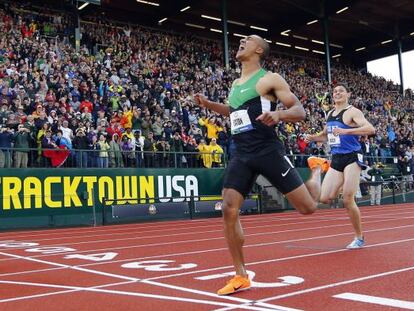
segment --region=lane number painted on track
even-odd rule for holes
[[[181,264],[177,266],[172,266],[170,265],[176,262],[173,260],[150,260],[148,261],[144,261],[127,263],[122,265],[121,267],[125,268],[136,269],[143,269],[146,271],[154,271],[158,272],[171,271],[177,271],[191,269],[197,267],[197,264],[190,263],[182,264]]]
[[[106,253],[86,254],[71,254],[64,257],[66,259],[78,259],[90,261],[98,262],[111,260],[115,258],[118,254],[119,253],[113,252],[106,252]]]
[[[32,248],[24,250],[27,252],[37,253],[46,254],[54,254],[66,252],[76,251],[77,250],[72,248],[66,247],[62,247],[48,246],[44,246],[42,247]]]
[[[247,271],[250,277],[252,287],[261,288],[270,288],[283,287],[300,284],[304,282],[304,279],[300,277],[292,276],[286,276],[278,277],[278,279],[282,281],[280,282],[260,282],[254,281],[254,279],[256,275],[256,273],[252,271]],[[210,280],[232,276],[236,275],[235,274],[234,272],[228,272],[226,273],[216,274],[199,277],[194,278],[197,280],[204,280],[202,281]]]
[[[5,242],[1,242],[0,244],[0,248],[23,248],[37,246],[39,245],[39,243],[31,242],[27,242],[11,241],[7,241]]]

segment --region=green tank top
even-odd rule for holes
[[[233,85],[229,95],[230,113],[230,119],[232,130],[232,137],[235,144],[237,153],[244,156],[255,156],[277,151],[284,150],[283,144],[279,140],[273,127],[266,126],[262,122],[256,121],[257,117],[266,111],[274,111],[277,105],[265,97],[260,95],[256,90],[256,86],[259,80],[267,74],[266,70],[262,68],[249,79],[249,80],[242,84],[238,85]]]
[[[260,96],[256,90],[256,85],[260,78],[261,78],[268,72],[262,68],[244,83],[239,85],[233,85],[231,91],[229,95],[229,102],[231,107],[235,109],[241,106],[246,102],[253,98]]]

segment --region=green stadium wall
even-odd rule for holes
[[[218,196],[221,192],[224,169],[91,169],[0,169],[0,229],[43,227],[53,226],[90,225],[102,223],[102,213],[104,205],[121,204],[153,203],[159,202],[157,198],[164,202],[177,202],[190,201],[191,197]]]
[[[102,225],[106,216],[111,214],[110,207],[104,208],[104,204],[108,206],[125,204],[145,206],[145,204],[158,203],[181,202],[186,206],[195,196],[197,200],[220,200],[221,190],[225,169],[93,169],[34,169],[0,169],[0,230],[21,228]],[[404,197],[400,194],[395,196],[396,203],[414,202],[414,193],[407,193]],[[307,180],[310,173],[308,169],[299,168],[298,170],[303,179]],[[383,197],[382,204],[394,203],[392,196],[388,195]],[[361,201],[359,205],[367,205],[370,201]]]

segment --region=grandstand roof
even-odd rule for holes
[[[228,24],[229,40],[236,41],[240,39],[233,34],[247,34],[256,33],[273,42],[272,49],[283,53],[313,56],[324,56],[311,51],[323,51],[323,45],[317,42],[323,42],[323,30],[321,20],[323,16],[323,2],[326,2],[326,13],[329,17],[330,37],[332,57],[339,54],[354,63],[362,65],[368,60],[394,54],[397,50],[396,38],[400,35],[402,39],[404,51],[414,49],[414,1],[409,0],[279,0],[227,0],[228,19],[232,22]],[[221,21],[206,18],[201,15],[221,18],[222,6],[222,0],[151,0],[138,2],[137,0],[102,0],[101,9],[106,11],[107,16],[162,29],[191,32],[199,36],[220,39],[222,34],[213,31],[221,29]],[[96,6],[90,5],[81,13],[86,13],[96,10]],[[265,31],[250,28],[256,26],[269,30]],[[290,47],[275,44],[275,42],[290,44]],[[309,49],[309,51],[298,50],[295,46]],[[201,26],[205,28],[195,28],[188,24]],[[285,36],[281,33],[287,30],[291,30]],[[187,6],[191,7],[183,12],[180,11]],[[164,18],[168,18],[163,23],[157,23]],[[363,47],[367,47],[360,51],[355,51]],[[152,5],[147,3],[159,4],[159,6]],[[346,7],[349,9],[338,12]]]

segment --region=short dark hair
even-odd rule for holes
[[[264,62],[270,53],[270,46],[268,42],[263,38],[261,36],[255,35],[254,36],[260,39],[260,46],[262,47],[263,51],[263,52],[260,56],[261,63],[262,62]]]
[[[348,92],[352,91],[351,90],[349,86],[346,82],[338,82],[335,86],[334,84],[334,88],[339,87],[337,86],[341,86]]]
[[[267,41],[263,39],[263,43],[262,48],[263,48],[263,52],[260,57],[262,62],[266,60],[270,53],[270,46],[268,42]]]

